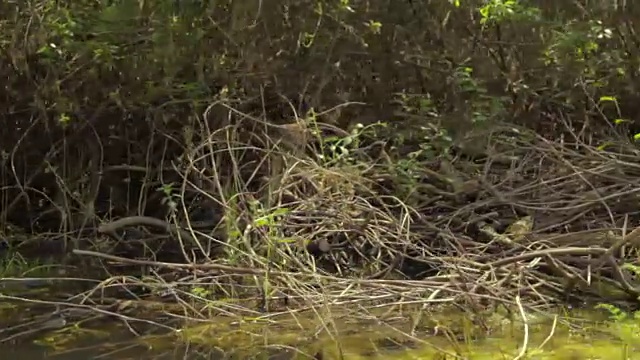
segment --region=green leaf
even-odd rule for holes
[[[601,98],[600,96],[599,102],[617,102],[616,98],[612,96],[602,96]]]
[[[274,210],[272,214],[272,216],[279,216],[284,215],[290,212],[288,208],[279,208],[275,210]]]
[[[271,224],[272,220],[270,216],[264,216],[266,217],[262,217],[255,220],[254,225],[257,227],[267,226]]]

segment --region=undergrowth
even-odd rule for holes
[[[76,267],[101,271],[97,286],[54,303],[112,311],[177,332],[184,326],[177,322],[167,325],[144,317],[162,305],[174,317],[194,322],[225,316],[242,321],[250,318],[268,322],[271,315],[312,311],[330,336],[335,336],[335,319],[323,315],[340,306],[358,309],[347,316],[356,321],[405,317],[400,310],[414,304],[412,336],[424,311],[445,304],[454,306],[489,334],[490,314],[502,305],[523,319],[562,304],[606,303],[610,310],[634,305],[640,295],[632,273],[637,264],[638,178],[637,70],[638,44],[634,8],[618,4],[584,7],[576,2],[478,1],[367,3],[359,1],[245,2],[232,1],[180,3],[158,0],[138,2],[37,0],[0,4],[0,75],[7,80],[0,93],[4,125],[0,135],[1,186],[0,231],[9,248],[41,256],[56,248]],[[18,257],[5,263],[7,272],[23,261]]]

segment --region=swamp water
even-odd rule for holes
[[[473,319],[461,309],[414,306],[399,306],[392,311],[385,307],[379,310],[327,305],[318,309],[294,310],[251,316],[213,314],[206,318],[180,317],[180,310],[190,305],[147,300],[129,300],[107,304],[95,302],[100,294],[86,292],[97,284],[82,287],[81,280],[70,281],[72,274],[43,269],[20,274],[0,273],[0,358],[25,360],[48,359],[71,360],[92,359],[433,359],[640,359],[640,317],[618,313],[615,321],[611,320],[608,312],[600,310],[558,310],[556,315],[527,314],[527,327],[518,313],[509,315],[499,310]],[[67,277],[63,282],[75,284],[76,290],[45,279]]]

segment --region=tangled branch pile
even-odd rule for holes
[[[197,198],[193,208],[176,209],[170,217],[174,225],[142,217],[125,218],[101,226],[102,233],[117,234],[122,226],[153,225],[174,231],[174,243],[179,243],[183,261],[168,263],[132,260],[128,262],[180,269],[199,269],[199,276],[184,276],[181,281],[159,281],[162,293],[189,295],[195,283],[222,289],[224,293],[253,297],[259,288],[261,303],[282,304],[272,299],[300,300],[305,305],[325,302],[328,295],[335,303],[372,302],[379,304],[410,299],[428,302],[470,303],[479,309],[488,303],[502,302],[511,303],[516,296],[528,300],[528,306],[550,305],[559,301],[634,301],[640,294],[632,280],[640,229],[636,229],[640,166],[634,160],[638,150],[622,141],[615,153],[596,148],[574,134],[574,142],[550,141],[526,129],[507,126],[492,127],[491,132],[468,138],[468,142],[483,141],[483,149],[472,158],[459,149],[456,155],[423,161],[415,154],[410,169],[401,161],[409,156],[395,153],[391,144],[378,141],[367,145],[366,134],[354,132],[349,144],[358,139],[358,146],[339,152],[326,134],[315,135],[301,118],[276,132],[240,131],[240,126],[224,128],[225,137],[214,131],[184,156],[182,164],[174,167],[183,177],[179,198]],[[202,219],[203,203],[209,205],[208,218]],[[299,139],[297,147],[285,139]],[[97,254],[78,250],[78,254]],[[128,260],[98,255],[121,261]]]

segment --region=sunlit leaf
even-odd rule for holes
[[[599,151],[603,151],[609,146],[613,144],[609,142],[606,142],[602,144],[597,147],[597,150]]]
[[[601,98],[600,96],[599,102],[617,102],[616,98],[611,96],[602,96]]]

